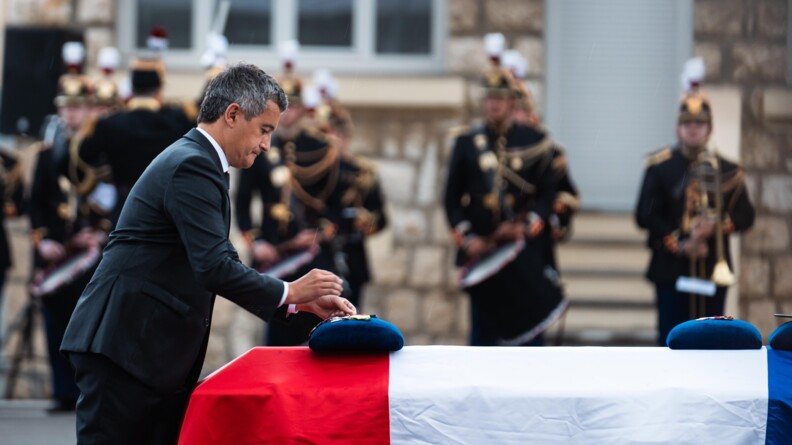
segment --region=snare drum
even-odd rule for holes
[[[459,285],[463,288],[469,288],[482,283],[496,274],[513,261],[523,249],[525,245],[524,240],[517,240],[502,245],[496,248],[474,261],[470,263],[461,270],[459,280]]]
[[[259,272],[269,275],[275,278],[282,279],[297,272],[303,267],[311,263],[315,258],[318,252],[318,247],[315,247],[296,252],[273,264],[259,268]]]
[[[59,264],[48,268],[39,273],[34,280],[30,288],[31,295],[35,297],[46,297],[51,295],[64,288],[78,279],[97,265],[100,259],[101,253],[100,249],[89,249],[75,253]]]

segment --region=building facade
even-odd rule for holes
[[[389,205],[390,228],[371,239],[370,249],[375,278],[366,293],[363,311],[377,314],[401,327],[409,344],[466,344],[469,304],[456,285],[451,242],[440,200],[450,145],[447,134],[452,127],[472,122],[478,114],[478,79],[487,63],[482,36],[489,32],[504,32],[509,46],[519,50],[529,61],[527,83],[551,132],[567,147],[574,175],[580,178],[584,207],[593,211],[628,212],[636,194],[643,155],[672,141],[680,63],[692,55],[702,55],[707,65],[707,86],[712,88],[729,120],[716,130],[744,165],[757,215],[756,226],[742,238],[738,309],[740,316],[758,326],[766,338],[779,323],[772,313],[792,313],[792,248],[792,89],[789,0],[657,0],[641,3],[655,15],[639,15],[629,0],[609,0],[596,3],[604,14],[581,16],[580,8],[591,2],[530,0],[302,1],[274,0],[267,2],[233,1],[225,29],[231,43],[230,61],[249,61],[275,72],[280,68],[274,45],[284,38],[299,38],[304,48],[296,67],[309,78],[311,70],[328,66],[340,80],[340,100],[350,108],[356,125],[352,151],[376,161]],[[6,0],[1,17],[6,25],[44,25],[84,30],[90,64],[101,46],[117,45],[128,58],[144,40],[143,31],[160,20],[171,24],[166,97],[184,99],[196,97],[204,79],[199,60],[205,44],[203,35],[216,26],[218,2],[206,0]],[[254,344],[261,325],[224,300],[219,300],[206,369],[213,370]],[[585,171],[597,159],[617,168],[606,183]],[[25,273],[15,270],[8,296],[24,292]],[[633,51],[609,52],[610,44],[623,48],[626,41]],[[392,24],[399,17],[411,24],[407,30]],[[621,136],[629,142],[622,146],[607,139]],[[24,241],[26,234],[20,225],[14,233]],[[609,136],[607,122],[621,130]]]

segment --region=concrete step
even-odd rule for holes
[[[573,301],[568,309],[565,319],[555,323],[547,333],[548,343],[557,342],[561,335],[561,344],[568,345],[639,345],[650,346],[656,344],[656,313],[653,306],[648,306],[637,308],[633,307],[609,308],[585,307],[577,305]]]
[[[616,280],[609,277],[583,277],[563,278],[565,293],[568,299],[576,305],[593,305],[606,303],[615,307],[622,305],[631,305],[650,306],[654,304],[654,291],[652,286],[640,276]]]
[[[570,271],[586,271],[595,272],[597,271],[642,274],[645,270],[649,261],[649,254],[648,250],[639,245],[632,247],[625,246],[615,247],[579,245],[573,242],[559,246],[557,251],[559,266],[563,275]]]
[[[573,226],[572,241],[608,242],[612,242],[620,244],[625,243],[643,243],[646,237],[645,232],[636,226],[632,214],[628,213],[604,213],[582,212],[574,216]]]

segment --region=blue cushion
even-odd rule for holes
[[[782,350],[792,350],[792,321],[780,325],[771,335],[769,339],[769,343],[772,348]]]
[[[760,349],[762,345],[762,338],[758,329],[748,322],[727,317],[708,317],[700,319],[687,321],[674,327],[669,333],[666,344],[672,349]]]
[[[402,334],[396,326],[386,321],[379,319],[374,315],[356,315],[344,317],[335,317],[322,322],[311,333],[308,344],[312,350],[323,352],[348,352],[352,351],[363,352],[379,352],[400,350],[404,344],[404,339]]]

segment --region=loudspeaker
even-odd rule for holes
[[[66,70],[61,54],[63,44],[68,41],[83,41],[83,33],[77,30],[39,27],[7,27],[5,34],[5,45],[3,63],[3,74],[2,97],[0,97],[0,133],[38,136],[39,130],[45,117],[55,112],[54,99],[56,95],[58,79]]]

